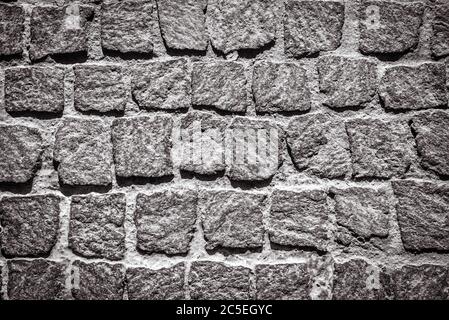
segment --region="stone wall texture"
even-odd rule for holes
[[[445,0],[105,0],[0,0],[0,299],[444,299],[449,297],[449,1]],[[221,161],[233,151],[240,161]],[[269,132],[269,149],[264,147]]]

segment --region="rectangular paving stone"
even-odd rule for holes
[[[23,39],[23,35],[25,27],[24,23],[25,21],[25,12],[22,6],[13,4],[8,4],[0,3],[0,56],[18,55],[22,54],[24,46]]]

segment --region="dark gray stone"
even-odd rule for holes
[[[276,62],[265,61],[259,62],[254,65],[252,88],[257,112],[279,112],[306,111],[310,109],[311,103],[310,90],[308,86],[308,81],[305,69],[295,63],[282,63]]]
[[[21,6],[17,5],[12,5],[0,3],[0,56],[15,55],[21,54],[23,51],[23,33],[25,28],[24,24],[25,20],[25,11]]]
[[[174,60],[150,62],[150,63],[136,67],[134,73],[132,81],[132,93],[136,101],[141,108],[150,109],[159,109],[166,110],[185,109],[190,107],[191,103],[190,99],[191,87],[191,76],[188,70],[187,59],[174,59]]]
[[[360,35],[359,50],[365,54],[392,54],[403,53],[415,48],[419,40],[419,32],[422,22],[422,17],[424,10],[424,5],[418,2],[404,3],[381,1],[362,1],[359,11],[359,17],[360,21],[359,26]]]
[[[287,130],[287,141],[292,159],[296,167],[300,170],[304,170],[320,177],[325,178],[339,178],[348,175],[351,171],[351,161],[349,149],[349,143],[345,128],[344,123],[336,118],[325,114],[313,114],[294,117],[290,121]]]
[[[247,100],[246,79],[244,66],[240,63],[236,62],[198,62],[193,64],[192,83],[192,104],[202,106],[209,106],[221,110],[231,112],[245,112],[248,104]]]
[[[252,298],[250,287],[250,276],[251,270],[247,268],[239,266],[228,266],[222,263],[207,261],[196,261],[192,263],[188,279],[190,295],[191,299],[196,300],[247,300]]]
[[[126,208],[126,202],[125,195],[121,193],[115,193],[117,194],[77,196],[73,196],[71,204],[70,215],[69,246],[75,253],[81,256],[89,258],[103,258],[113,260],[119,260],[123,258],[125,253],[125,233],[124,224]]]
[[[60,198],[54,195],[34,195],[30,196],[25,196],[5,197],[0,200],[0,220],[2,228],[1,239],[2,254],[7,257],[33,257],[48,256],[56,243],[59,232]]]
[[[201,214],[204,236],[207,242],[206,249],[227,248],[249,249],[262,247],[264,242],[263,210],[266,205],[267,195],[229,190],[211,190],[200,193],[199,212]]]
[[[433,34],[431,46],[432,46],[432,52],[434,56],[440,58],[449,55],[449,5],[439,5],[434,7],[434,12],[435,16],[432,22]]]
[[[285,51],[288,56],[298,58],[306,56],[314,55],[322,51],[332,51],[337,49],[340,45],[342,34],[342,28],[344,23],[345,13],[344,4],[340,2],[326,1],[293,1],[289,0],[285,4],[286,13],[284,17],[284,23]]]
[[[137,230],[137,248],[146,253],[165,253],[169,255],[182,254],[186,254],[189,250],[190,241],[192,240],[195,229],[197,202],[197,195],[195,191],[186,189],[174,190],[169,189],[167,190],[154,191],[148,194],[138,194],[136,201],[136,209],[134,215],[134,219]]]
[[[8,112],[34,112],[57,113],[62,113],[64,106],[64,69],[56,67],[15,67],[5,69],[5,110]]]
[[[145,268],[131,268],[127,269],[128,296],[129,300],[180,300],[185,299],[184,286],[185,268],[184,263],[179,263],[172,267],[168,268],[163,268],[156,270]]]
[[[66,267],[63,263],[40,259],[34,260],[12,260],[8,261],[8,296],[10,300],[58,300],[67,299],[67,295],[65,291],[65,281],[66,276],[65,271]]]
[[[385,179],[393,177],[402,177],[407,171],[412,162],[413,152],[413,138],[407,125],[397,121],[377,119],[354,119],[346,122],[346,130],[348,134],[350,144],[353,168],[353,173],[356,178],[380,178]]]
[[[307,270],[307,265],[305,264],[275,264],[257,265],[255,270],[256,280],[256,299],[265,300],[306,300],[310,299],[311,277]]]
[[[160,177],[172,175],[173,165],[171,157],[171,152],[172,142],[171,137],[173,124],[173,120],[168,116],[164,115],[158,115],[149,117],[144,116],[116,119],[112,125],[112,137],[114,152],[115,171],[117,176],[126,178],[133,177]]]
[[[377,68],[376,64],[366,59],[360,58],[353,58],[341,56],[325,56],[320,58],[317,65],[319,76],[319,86],[320,90],[325,96],[325,100],[323,104],[331,108],[339,108],[362,107],[372,101],[377,91]]]
[[[74,279],[74,283],[72,285],[72,291],[73,297],[77,300],[122,300],[125,286],[125,268],[119,264],[110,264],[102,262],[94,263],[85,263],[81,261],[74,261],[72,268],[72,279]]]
[[[34,176],[37,170],[40,165],[41,157],[43,150],[43,143],[41,135],[37,129],[19,125],[14,125],[0,124],[0,150],[3,150],[0,153],[0,182],[13,183],[22,183],[29,182]]]
[[[248,49],[259,49],[273,42],[276,36],[275,2],[266,0],[208,0],[206,24],[209,35],[213,47],[218,50],[226,54],[235,50]]]
[[[444,64],[436,63],[424,63],[417,66],[396,66],[388,68],[381,80],[379,88],[379,94],[385,110],[414,110],[441,107],[447,107],[446,71]]]
[[[124,111],[128,97],[128,93],[126,89],[123,77],[123,72],[121,66],[117,65],[77,65],[73,67],[75,75],[74,94],[74,105],[77,110],[86,112],[91,111],[103,113],[113,111]]]
[[[205,15],[204,13],[206,1],[190,0],[157,0],[159,21],[162,36],[167,47],[171,49],[180,50],[192,50],[203,51],[207,49],[208,39],[205,26]]]
[[[268,233],[271,242],[278,245],[295,247],[308,249],[312,248],[319,251],[326,251],[329,244],[329,239],[328,230],[330,226],[329,217],[330,209],[327,203],[327,196],[325,192],[317,189],[313,189],[301,191],[285,190],[275,189],[272,195],[272,203],[269,215],[268,224]]]
[[[430,182],[412,180],[392,181],[393,190],[398,201],[396,208],[401,235],[403,244],[406,250],[417,251],[445,251],[449,250],[449,187],[446,183]]]
[[[59,179],[62,184],[75,186],[92,185],[98,185],[105,186],[110,184],[112,180],[111,174],[112,152],[112,147],[109,127],[101,120],[95,119],[69,118],[64,119],[62,124],[57,131],[54,153],[54,159],[58,164],[58,171]]]

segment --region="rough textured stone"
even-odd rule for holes
[[[24,9],[20,6],[14,5],[10,5],[1,3],[0,6],[0,56],[15,55],[23,53],[23,34],[24,30],[25,14]]]
[[[364,239],[361,241],[367,241],[373,238],[385,238],[389,236],[389,205],[386,190],[361,187],[350,187],[348,188],[331,188],[330,192],[335,200],[335,211],[336,221],[339,226],[337,237],[338,241],[346,245],[348,245],[356,239]]]
[[[338,300],[367,300],[378,299],[380,295],[379,274],[379,269],[372,265],[368,264],[365,260],[359,259],[354,259],[343,263],[335,263],[334,266],[333,293],[333,299]]]
[[[339,2],[325,1],[296,1],[288,0],[285,5],[286,13],[284,17],[284,23],[285,51],[288,56],[299,58],[303,56],[308,56],[316,54],[322,51],[332,51],[337,49],[340,45],[345,15],[344,12],[344,4]]]
[[[275,189],[272,195],[272,203],[269,215],[268,230],[270,241],[276,244],[286,246],[291,246],[303,248],[312,248],[321,251],[326,251],[329,240],[328,230],[329,226],[329,216],[330,210],[327,204],[327,196],[324,191],[315,189],[301,191],[283,190]]]
[[[386,109],[397,110],[413,110],[447,106],[446,71],[443,64],[435,63],[425,63],[418,66],[396,66],[388,68],[381,80],[379,90],[379,94],[383,104]]]
[[[94,263],[85,263],[81,261],[75,261],[72,268],[72,277],[74,273],[75,282],[72,286],[72,291],[73,297],[77,300],[122,300],[125,286],[125,268],[121,265],[117,264],[113,265],[102,262]]]
[[[421,165],[424,167],[444,176],[449,176],[449,114],[441,111],[433,111],[417,115],[412,118],[412,128],[414,131],[418,152],[421,158]]]
[[[432,22],[433,33],[432,42],[432,52],[435,57],[443,57],[449,55],[449,4],[443,5],[435,6],[435,16]]]
[[[208,0],[206,23],[209,35],[213,47],[218,50],[226,54],[232,51],[244,49],[259,49],[271,43],[276,39],[275,2],[267,0]]]
[[[101,10],[101,42],[104,49],[126,53],[130,52],[149,53],[153,52],[153,41],[151,37],[152,28],[154,24],[153,19],[154,1],[150,0],[137,1],[133,0],[118,1],[114,0],[108,0],[103,2]]]
[[[211,106],[223,111],[234,112],[245,112],[248,104],[247,100],[246,79],[244,67],[242,64],[235,62],[199,62],[193,64],[192,85],[192,102],[194,105],[207,106]]]
[[[171,138],[173,123],[172,119],[168,116],[160,116],[147,117],[146,116],[115,119],[112,125],[112,138],[114,150],[114,154],[115,170],[118,177],[159,177],[171,175],[173,166],[170,151],[171,153],[172,142]]]
[[[9,299],[14,300],[59,300],[68,298],[65,292],[65,270],[66,266],[62,263],[40,259],[35,260],[12,260],[8,261],[8,272],[9,278],[7,291]]]
[[[199,205],[205,239],[207,240],[206,249],[227,248],[235,248],[244,249],[259,248],[263,246],[264,240],[263,211],[266,204],[266,195],[253,193],[230,190],[216,190],[212,191],[204,191],[200,196]]]
[[[310,90],[308,86],[308,81],[305,69],[295,63],[284,63],[265,61],[256,63],[254,67],[252,88],[256,106],[256,111],[261,112],[278,112],[301,111],[306,111],[310,109],[311,103]]]
[[[87,40],[87,36],[88,22],[92,20],[94,15],[94,10],[92,7],[76,4],[72,4],[62,7],[50,6],[34,7],[31,14],[31,41],[29,53],[31,60],[37,60],[45,57],[49,55],[86,52],[88,47]]]
[[[360,21],[359,26],[360,35],[359,50],[365,54],[393,54],[405,52],[416,47],[419,40],[419,30],[422,23],[422,18],[424,7],[422,3],[404,3],[381,1],[363,1],[360,7],[359,16]]]
[[[74,94],[74,105],[77,110],[82,111],[95,111],[99,112],[124,111],[128,97],[123,77],[122,68],[118,65],[77,65],[73,67],[75,75]]]
[[[190,241],[192,240],[195,229],[197,202],[197,195],[195,191],[191,190],[172,190],[171,189],[154,191],[148,194],[138,194],[136,201],[136,210],[134,215],[134,219],[137,230],[137,248],[147,253],[165,253],[170,255],[179,254],[184,254],[188,252]]]
[[[256,299],[267,300],[306,300],[310,298],[309,293],[310,291],[311,279],[310,275],[307,271],[307,264],[278,264],[268,265],[257,265],[255,270],[256,278],[256,286],[257,294]]]
[[[35,112],[58,113],[62,113],[64,106],[64,69],[56,67],[14,67],[5,70],[5,108],[7,112]]]
[[[180,170],[187,171],[203,175],[212,175],[221,172],[225,170],[225,154],[224,150],[225,132],[227,125],[226,119],[206,112],[198,112],[194,111],[189,113],[181,119],[180,145],[181,151],[180,160]]]
[[[394,269],[384,269],[381,275],[381,281],[387,298],[397,300],[445,300],[449,299],[449,275],[447,266],[425,264],[420,266],[408,265]]]
[[[346,128],[348,135],[350,144],[354,176],[357,178],[390,178],[396,176],[402,177],[407,171],[411,164],[412,158],[413,138],[409,129],[406,125],[396,121],[376,119],[354,119],[346,122]]]
[[[190,76],[186,59],[177,59],[173,60],[152,62],[148,64],[137,67],[134,73],[132,84],[132,93],[139,106],[148,109],[160,109],[164,110],[185,109],[190,107],[191,103],[190,99],[191,83]]]
[[[70,185],[109,185],[111,181],[112,146],[110,140],[110,128],[101,120],[93,119],[71,118],[65,118],[61,126],[56,133],[56,139],[54,153],[54,159],[58,164],[58,171],[59,179],[63,184]]]
[[[34,176],[40,164],[43,147],[41,135],[37,129],[19,125],[12,125],[0,124],[0,150],[3,150],[0,153],[0,182],[24,183],[30,181]]]
[[[118,260],[124,258],[125,248],[125,235],[124,224],[126,208],[126,200],[124,194],[116,193],[118,194],[75,196],[72,197],[70,215],[69,246],[76,254],[89,258],[104,258],[112,260]]]
[[[250,276],[251,270],[247,268],[238,266],[228,266],[222,263],[207,261],[197,261],[192,263],[188,279],[191,299],[198,300],[218,300],[222,299],[227,300],[246,300],[251,299],[250,284]]]
[[[161,32],[165,44],[169,49],[186,50],[192,50],[203,51],[207,49],[208,39],[205,26],[205,1],[189,0],[157,0],[159,21]]]
[[[60,210],[59,205],[60,199],[54,195],[34,195],[31,196],[5,197],[0,200],[0,220],[2,228],[1,239],[2,255],[9,257],[29,257],[48,256],[56,242],[59,230],[59,218]]]
[[[129,300],[178,300],[185,299],[184,290],[184,285],[185,267],[183,263],[179,263],[172,267],[155,270],[144,268],[129,268],[127,271],[128,295]]]
[[[377,68],[376,64],[365,59],[344,57],[342,56],[326,56],[319,59],[318,63],[319,83],[320,92],[324,93],[325,97],[324,105],[333,108],[347,108],[364,106],[374,98],[377,90]]]
[[[351,170],[351,162],[349,150],[349,143],[345,128],[344,123],[333,117],[323,114],[314,114],[295,117],[290,120],[287,130],[287,141],[292,159],[296,167],[300,170],[304,170],[323,178],[338,178],[343,177],[349,174]]]
[[[264,120],[255,120],[242,117],[235,117],[227,130],[225,147],[226,149],[226,174],[231,180],[242,181],[261,181],[269,179],[273,177],[282,163],[282,149],[285,143],[285,135],[282,129],[275,124]]]
[[[408,180],[402,181],[398,180],[392,182],[393,189],[398,202],[396,209],[403,244],[405,249],[413,251],[430,251],[449,250],[449,186],[443,183]]]

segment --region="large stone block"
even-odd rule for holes
[[[21,6],[17,5],[12,5],[0,3],[0,56],[17,55],[22,53],[24,45],[23,42],[23,34],[25,27],[24,23],[25,21],[25,11]]]

